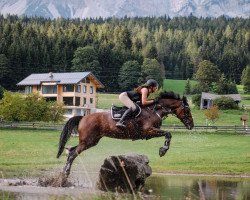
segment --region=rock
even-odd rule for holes
[[[106,191],[131,192],[133,193],[142,189],[145,183],[147,177],[149,177],[152,173],[152,168],[148,165],[149,161],[146,155],[141,155],[133,154],[131,155],[126,155],[112,156],[104,160],[104,164],[101,167],[99,174],[99,179],[97,184],[99,189]]]

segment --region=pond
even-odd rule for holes
[[[219,176],[213,176],[209,177],[203,176],[177,175],[151,175],[146,181],[145,188],[151,192],[149,197],[144,199],[154,199],[159,200],[163,199],[172,200],[197,200],[195,199],[204,200],[245,200],[250,199],[250,178],[232,178]],[[11,190],[7,191],[0,187],[0,199],[4,199],[8,200],[13,199],[27,200],[42,199],[62,199],[60,200],[67,199],[112,199],[109,192],[100,194],[95,188],[95,180],[92,184],[88,184],[84,186],[80,184],[82,186],[71,188],[61,188],[25,186],[23,188],[18,186]],[[125,197],[119,196],[119,199],[132,199]]]
[[[151,194],[157,196],[161,199],[190,199],[223,200],[233,200],[240,199],[238,200],[250,199],[250,178],[239,178],[215,177],[216,176],[210,177],[201,176],[203,177],[193,176],[185,176],[173,175],[157,176],[155,175],[148,178],[146,184],[147,189],[152,190]]]

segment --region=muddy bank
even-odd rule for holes
[[[90,173],[86,174],[79,172],[75,172],[66,180],[58,180],[63,181],[64,185],[60,186],[60,183],[56,188],[54,184],[53,186],[53,181],[58,177],[60,177],[60,173],[49,174],[39,178],[26,178],[4,179],[0,179],[0,196],[9,198],[8,195],[13,195],[18,199],[36,199],[40,198],[45,199],[49,199],[52,197],[59,197],[63,196],[67,197],[67,196],[79,198],[83,197],[87,197],[92,198],[104,194],[104,192],[98,190],[96,186],[96,181],[99,173]]]

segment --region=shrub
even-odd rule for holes
[[[204,114],[205,114],[206,118],[214,124],[216,120],[220,119],[219,118],[220,113],[219,112],[218,106],[214,105],[213,106],[206,110]]]
[[[63,115],[64,111],[63,109],[63,105],[56,102],[46,102],[45,98],[44,98],[38,94],[34,94],[34,93],[26,95],[23,95],[19,93],[14,93],[5,91],[4,96],[0,103],[0,116],[3,120],[12,121],[59,121],[63,119]]]
[[[192,98],[192,102],[195,106],[199,107],[201,102],[201,94],[195,94],[197,95],[193,95]]]
[[[219,109],[224,109],[222,110],[231,109],[237,109],[238,107],[238,106],[234,100],[231,97],[223,96],[219,98],[216,98],[213,102],[213,104],[219,107]]]

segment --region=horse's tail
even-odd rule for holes
[[[59,146],[57,156],[58,159],[62,153],[64,149],[65,145],[70,137],[72,132],[77,130],[79,123],[83,116],[75,116],[71,118],[70,118],[65,125],[60,136]]]

